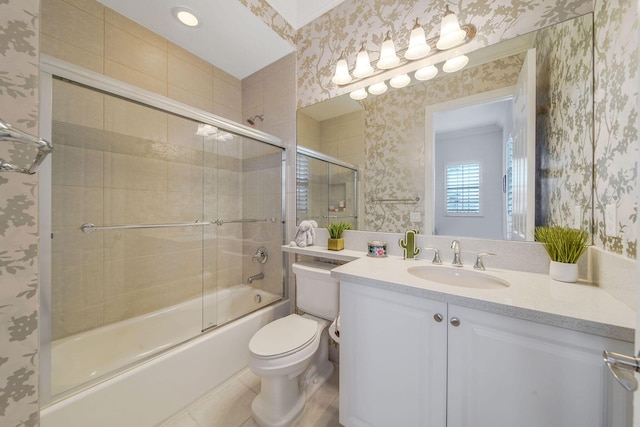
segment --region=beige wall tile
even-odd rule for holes
[[[128,67],[120,63],[107,59],[105,62],[104,71],[104,75],[114,78],[121,81],[164,96],[167,96],[168,92],[166,81],[153,77],[150,75]]]
[[[90,13],[66,2],[62,0],[43,0],[41,4],[41,14],[43,18],[41,25],[41,32],[51,37],[77,47],[85,51],[99,55],[103,55],[104,37],[104,28],[101,19]]]
[[[95,16],[100,19],[104,19],[105,7],[100,3],[94,0],[65,0],[66,2],[83,10]]]
[[[230,108],[229,106],[217,103],[214,103],[213,114],[217,115],[224,118],[240,123],[244,122],[242,115],[242,111]]]
[[[201,96],[188,91],[181,88],[173,85],[169,85],[168,90],[169,98],[173,99],[180,102],[211,113],[214,110],[212,98],[208,96]]]
[[[203,71],[209,74],[213,75],[215,67],[211,64],[202,59],[181,47],[178,46],[171,42],[168,42],[168,53],[170,57],[172,56],[176,58],[177,60],[185,62],[197,67]]]
[[[103,59],[102,55],[90,52],[56,38],[50,36],[41,32],[41,53],[98,73],[103,73]]]
[[[227,80],[215,77],[213,81],[213,95],[215,102],[229,107],[240,112],[242,109],[242,90],[241,85],[237,82],[234,84],[228,82]]]
[[[89,128],[102,129],[104,109],[103,107],[104,95],[95,91],[91,91],[76,85],[65,83],[59,80],[53,80],[53,120],[68,123],[75,124]]]
[[[99,223],[103,217],[103,190],[98,188],[87,188],[71,186],[53,186],[53,195],[57,197],[54,201],[52,212],[52,222],[54,226],[63,226],[78,227],[86,222],[90,222]]]
[[[103,152],[96,150],[89,150],[71,146],[67,146],[55,140],[56,146],[52,156],[53,168],[52,179],[53,185],[61,185],[91,187],[97,187],[101,189],[103,185]]]
[[[105,180],[105,187],[115,189],[137,190],[166,191],[167,187],[167,162],[158,160],[114,153],[110,155],[109,170]]]
[[[213,91],[213,82],[211,70],[206,71],[186,61],[184,61],[173,55],[169,55],[168,60],[168,80],[169,84],[182,89],[195,95],[211,99]]]
[[[168,41],[159,35],[138,24],[115,11],[109,8],[105,8],[104,15],[104,19],[106,23],[114,26],[148,43],[153,45],[166,52],[168,51]]]
[[[105,24],[105,59],[109,59],[156,78],[165,81],[167,80],[167,56],[166,49],[162,49],[119,28],[110,24]]]
[[[58,339],[81,332],[93,329],[103,325],[103,303],[93,305],[52,313],[52,339]]]
[[[153,141],[167,142],[167,114],[146,107],[113,97],[106,97],[104,104],[104,129],[108,131]]]
[[[194,121],[171,115],[168,115],[168,141],[170,144],[189,148],[200,152],[203,150],[204,138],[201,136],[197,135],[198,127],[198,123]]]

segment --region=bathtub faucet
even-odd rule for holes
[[[247,280],[249,284],[253,284],[251,283],[255,280],[259,280],[264,279],[264,274],[262,273],[260,273],[249,277]]]

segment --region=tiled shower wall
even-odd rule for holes
[[[37,190],[38,176],[10,173],[0,173],[0,397],[0,424],[4,426],[37,426],[39,421],[38,384],[39,354],[38,319],[38,249]],[[31,134],[38,135],[38,94],[39,16],[40,0],[9,0],[0,2],[0,61],[2,68],[0,75],[0,118]],[[0,156],[5,157],[8,153],[4,149]]]
[[[42,53],[236,121],[241,121],[242,90],[240,81],[152,32],[93,0],[43,0]],[[139,268],[140,274],[133,271],[136,262],[147,260],[143,246],[125,259],[110,261],[106,274],[102,266],[85,255],[82,262],[73,257],[65,257],[66,262],[54,272],[57,278],[73,277],[64,281],[68,286],[53,289],[53,301],[59,311],[53,317],[53,329],[56,338],[146,312],[195,295],[203,289],[196,270],[202,269],[202,255],[191,253],[202,249],[182,245],[181,252],[187,258],[180,262],[176,261],[176,248],[157,243],[170,240],[171,233],[146,235],[147,248],[155,246],[154,255],[173,258],[160,265],[181,265],[185,276],[177,277],[153,268]],[[78,97],[76,88],[68,87],[59,99],[66,104],[55,109],[58,121],[133,137],[129,143],[139,142],[147,151],[121,154],[141,166],[139,176],[126,176],[119,187],[126,194],[138,191],[142,195],[158,187],[158,182],[145,178],[144,170],[164,167],[174,175],[185,176],[170,163],[152,159],[161,153],[160,146],[168,145],[165,154],[179,150],[193,150],[193,128],[185,133],[185,121],[94,93]],[[146,204],[153,208],[136,210],[137,203],[132,203],[122,218],[105,218],[109,223],[162,222],[184,221],[184,216],[178,214],[180,204],[166,200],[172,211],[156,203]],[[215,186],[218,178],[225,179],[228,198],[240,192],[241,161],[226,162],[227,169],[235,164],[237,169],[216,171],[210,184]],[[236,236],[237,240],[221,239],[223,253],[242,253],[242,227],[228,224],[221,232],[223,236]],[[209,238],[205,251],[206,259],[205,290],[210,288],[219,261],[210,251],[212,245],[218,247],[218,240]],[[189,182],[172,194],[201,193],[202,187],[202,171],[195,167],[187,173]],[[220,284],[239,283],[243,271],[226,268],[220,272]],[[78,277],[90,278],[95,284],[91,291],[73,292]],[[193,194],[187,206],[196,210],[200,204],[199,214],[188,214],[195,220],[202,216],[202,200]],[[202,140],[198,154],[187,154],[192,167],[202,159]],[[73,180],[56,189],[72,195]],[[115,286],[104,286],[104,280],[111,281],[119,279],[127,284]],[[87,200],[95,199],[102,193],[85,190]],[[239,205],[236,212],[225,212],[224,216],[236,218],[241,214]],[[121,233],[108,233],[107,238],[124,238]],[[135,171],[136,166],[129,164],[120,169]],[[238,204],[222,203],[227,211]],[[100,254],[102,246],[96,243],[93,248]],[[169,286],[171,280],[180,282],[181,286]],[[179,185],[178,181],[169,181],[169,187]],[[84,246],[98,237],[83,240]],[[135,158],[151,154],[151,159]],[[178,147],[182,143],[191,144],[187,147]],[[53,183],[61,185],[60,178]],[[144,201],[144,197],[131,199]]]
[[[289,242],[294,237],[296,222],[295,188],[296,132],[296,90],[295,67],[296,55],[292,53],[242,80],[242,100],[243,120],[257,114],[264,115],[264,122],[256,121],[255,128],[280,138],[286,148],[286,164],[285,168],[286,216],[285,242]],[[294,280],[289,280],[288,297],[294,302],[295,292]],[[253,271],[254,266],[245,265],[244,271]],[[289,277],[292,277],[292,272],[287,268]],[[252,10],[258,6],[252,4]],[[296,308],[292,301],[291,308]],[[275,261],[270,267],[275,266]],[[245,264],[251,261],[245,260]]]
[[[143,230],[108,230],[86,234],[80,231],[80,224],[115,225],[187,222],[203,218],[203,137],[196,135],[197,123],[65,82],[54,80],[52,140],[57,150],[53,153],[52,194],[52,338],[56,339],[156,310],[199,295],[204,287],[215,286],[216,275],[215,262],[208,262],[203,281],[202,227]],[[217,169],[217,154],[205,169],[211,193],[209,203],[214,202],[217,195],[217,181],[224,172]]]

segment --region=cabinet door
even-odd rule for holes
[[[602,361],[602,350],[614,347],[629,354],[633,349],[631,344],[573,331],[460,307],[449,305],[449,320],[455,316],[460,322],[458,328],[449,323],[448,346],[448,427],[475,426],[508,427],[538,427],[543,426],[582,427],[623,426],[630,425],[630,396],[610,378]]]
[[[444,427],[446,422],[446,304],[349,282],[341,282],[340,409],[340,423],[347,427],[360,426],[409,426],[413,427],[424,426]],[[434,319],[435,314],[443,315],[443,321],[439,322]]]

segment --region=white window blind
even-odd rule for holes
[[[302,214],[307,214],[309,209],[309,161],[307,157],[303,155],[297,155],[296,170],[296,204],[298,217]]]
[[[470,164],[464,164],[448,165],[446,171],[446,212],[450,214],[480,214],[480,163],[472,163]]]

